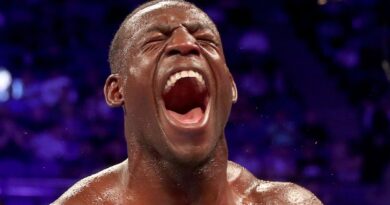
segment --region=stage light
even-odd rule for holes
[[[9,93],[6,91],[0,91],[0,102],[5,102],[9,100]]]
[[[327,2],[327,0],[318,0],[318,4],[321,5],[321,6],[326,4]]]
[[[5,92],[9,87],[12,81],[12,77],[10,72],[6,69],[4,67],[0,67],[0,92]]]
[[[14,99],[18,99],[22,98],[24,92],[23,83],[21,79],[14,79],[12,83],[12,98]]]

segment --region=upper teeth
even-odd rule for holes
[[[181,71],[176,73],[172,75],[171,75],[166,84],[164,90],[166,92],[168,92],[176,82],[180,79],[187,77],[191,77],[196,78],[204,87],[205,83],[205,82],[202,76],[198,72],[191,70],[187,70],[189,71]]]

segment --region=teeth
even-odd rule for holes
[[[187,77],[191,77],[195,78],[204,86],[205,86],[205,82],[203,78],[198,72],[191,70],[187,71],[183,71],[176,73],[171,76],[170,77],[167,82],[164,89],[164,92],[168,92],[172,87],[179,79]]]
[[[204,86],[205,84],[205,82],[203,78],[201,78],[200,81]]]
[[[175,81],[175,82],[181,78],[181,74],[180,73],[176,73],[174,77]]]
[[[195,76],[195,72],[191,70],[189,71],[188,72],[189,76]]]
[[[189,75],[188,71],[183,71],[182,73],[181,71],[181,76],[184,77],[189,77]]]

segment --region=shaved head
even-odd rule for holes
[[[125,19],[120,26],[113,39],[110,46],[109,55],[109,62],[111,70],[111,73],[117,73],[121,71],[122,67],[126,64],[128,57],[132,55],[127,52],[129,47],[131,44],[131,40],[132,36],[137,28],[134,28],[134,26],[131,22],[137,20],[137,17],[143,13],[148,12],[148,10],[152,10],[154,5],[161,4],[167,4],[164,6],[168,7],[174,4],[182,4],[183,6],[195,8],[201,10],[193,4],[184,0],[152,0],[154,1],[149,1],[142,4],[132,11]]]

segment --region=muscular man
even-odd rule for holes
[[[179,0],[158,0],[144,4],[132,12],[124,21],[113,39],[109,57],[112,73],[107,79],[104,89],[105,97],[109,106],[122,107],[124,111],[125,133],[128,151],[128,159],[119,164],[79,181],[58,199],[54,204],[124,204],[147,205],[192,205],[275,204],[322,204],[311,192],[291,183],[270,182],[257,179],[242,167],[232,162],[228,162],[226,141],[224,131],[232,105],[237,99],[236,86],[225,62],[220,36],[214,24],[206,14],[191,3]]]

